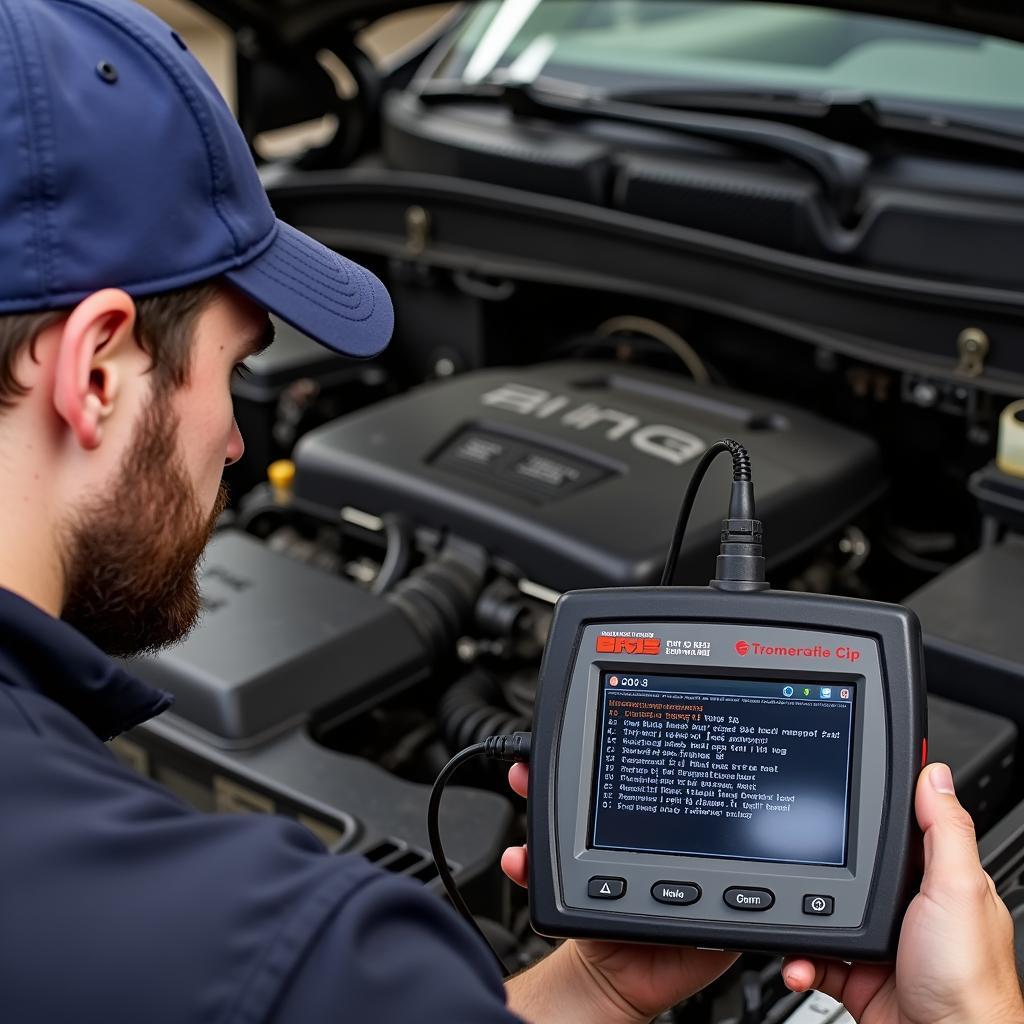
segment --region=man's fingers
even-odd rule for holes
[[[527,884],[527,854],[525,846],[507,848],[501,858],[501,867],[505,874],[515,883],[525,888]],[[517,794],[525,798],[527,794],[528,784],[528,769],[526,765],[521,763],[511,765],[508,775],[509,785]]]
[[[785,964],[782,973],[783,981],[791,991],[801,993],[813,988],[817,970],[815,965],[812,961],[804,959],[792,959]]]
[[[849,964],[841,961],[794,958],[786,960],[782,970],[782,977],[787,987],[794,992],[819,991],[843,1004],[855,1020],[861,1020],[869,1006],[878,1009],[878,1020],[896,1019],[890,1016],[887,1007],[895,1006],[895,986],[892,966],[887,964]]]
[[[528,768],[525,764],[517,763],[510,768],[508,775],[508,780],[511,788],[520,796],[525,798],[527,796],[528,784]]]
[[[924,833],[925,871],[921,889],[930,896],[939,899],[944,895],[960,893],[968,897],[983,894],[989,886],[980,863],[973,821],[955,797],[951,772],[947,765],[938,763],[927,767],[919,779],[916,795],[916,811],[919,823]]]
[[[782,974],[784,982],[791,991],[802,992],[812,989],[823,992],[833,998],[841,1001],[843,991],[850,973],[850,966],[840,961],[817,961],[801,958],[793,958],[784,964]]]
[[[501,867],[504,873],[515,883],[525,888],[527,884],[527,850],[525,846],[507,848],[501,858]]]

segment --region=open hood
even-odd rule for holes
[[[251,29],[263,35],[276,36],[280,44],[290,47],[312,41],[326,33],[330,35],[349,29],[361,27],[397,11],[436,4],[439,0],[196,0],[200,5],[234,29]],[[921,21],[1020,41],[1024,41],[1024,6],[1012,0],[815,0],[807,5]],[[804,3],[804,0],[784,0],[791,3]]]
[[[350,33],[395,12],[439,4],[439,0],[193,0],[201,7],[236,31],[255,31],[264,38],[274,37],[278,44],[291,48],[314,42],[325,35],[332,36],[346,31]]]
[[[237,115],[247,138],[254,144],[262,133],[335,114],[339,128],[328,143],[305,154],[299,166],[305,169],[346,166],[377,144],[383,94],[406,86],[450,20],[442,21],[410,51],[406,51],[398,63],[386,69],[378,68],[356,39],[360,31],[390,14],[436,5],[438,0],[196,0],[204,9],[233,29],[237,43]],[[792,4],[907,19],[1024,42],[1024,5],[1017,7],[1012,0],[813,0],[784,0]],[[356,100],[341,97],[335,81],[317,57],[322,50],[330,50],[347,69],[356,86]]]

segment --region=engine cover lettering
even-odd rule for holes
[[[533,418],[551,420],[578,431],[598,429],[608,441],[627,442],[643,454],[680,466],[697,457],[706,447],[706,442],[695,435],[673,426],[664,424],[645,424],[632,413],[588,402],[571,406],[571,396],[553,393],[545,389],[513,382],[509,382],[486,392],[480,398],[485,406]]]

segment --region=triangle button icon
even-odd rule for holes
[[[596,876],[589,879],[587,889],[588,896],[592,899],[617,900],[625,894],[626,886],[625,880],[620,878]]]

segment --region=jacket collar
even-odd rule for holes
[[[173,696],[137,680],[70,625],[51,616],[16,594],[0,588],[0,682],[41,693],[60,704],[78,718],[100,738],[106,740],[163,712],[173,703]]]

